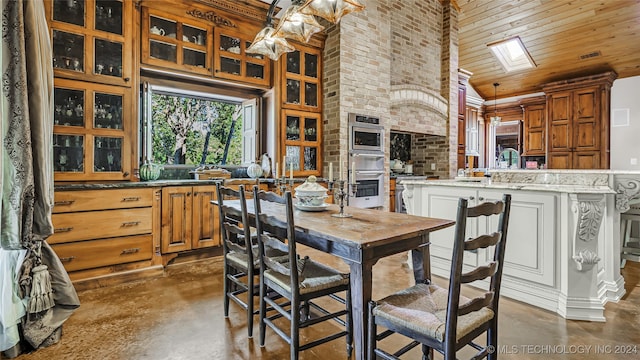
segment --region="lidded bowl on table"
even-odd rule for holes
[[[300,204],[307,206],[322,206],[324,202],[327,197],[327,189],[318,183],[317,182],[317,178],[311,174],[304,183],[295,188],[295,196],[298,200]]]

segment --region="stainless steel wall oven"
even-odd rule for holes
[[[354,177],[357,184],[357,190],[355,196],[349,197],[349,205],[364,208],[369,208],[382,207],[384,204],[384,181],[385,177],[384,160],[384,127],[380,125],[379,118],[369,116],[354,114],[349,114],[349,132],[350,136],[349,145],[349,180],[351,181]]]

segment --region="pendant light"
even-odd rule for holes
[[[307,0],[300,8],[300,13],[318,16],[323,18],[333,23],[337,23],[340,21],[341,17],[349,13],[363,10],[365,6],[354,0]]]
[[[496,82],[497,83],[493,83],[494,89],[494,116],[490,117],[491,125],[496,126],[500,125],[501,119],[502,118],[497,115],[497,88],[500,84]]]
[[[290,39],[306,44],[314,34],[324,30],[324,26],[319,24],[315,16],[321,17],[333,23],[338,23],[343,15],[353,12],[362,11],[365,7],[357,0],[292,0],[292,4],[285,12],[275,29],[273,25],[273,17],[276,6],[280,0],[273,0],[268,11],[265,26],[257,35],[252,44],[245,52],[264,55],[276,61],[284,52],[291,52],[295,50],[285,39]]]
[[[273,34],[274,37],[280,37],[292,39],[304,43],[308,42],[313,35],[318,32],[325,30],[323,26],[319,24],[313,15],[303,14],[299,11],[301,6],[294,4],[287,9],[275,30]]]
[[[273,27],[273,15],[276,5],[281,0],[274,0],[271,5],[267,13],[267,17],[264,28],[257,34],[253,42],[246,50],[247,53],[264,55],[275,61],[284,53],[293,51],[296,49],[288,43],[284,38],[273,36],[275,30]]]

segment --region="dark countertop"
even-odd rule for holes
[[[113,189],[132,188],[163,187],[168,186],[183,186],[206,185],[215,185],[219,180],[231,181],[244,180],[249,182],[253,179],[247,178],[243,178],[241,179],[227,179],[205,180],[186,179],[176,180],[135,181],[110,182],[92,183],[58,183],[54,184],[54,190],[70,190]],[[271,178],[259,178],[260,183],[273,183],[275,179]],[[293,180],[297,182],[297,178]]]

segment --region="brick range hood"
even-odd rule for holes
[[[426,163],[438,161],[437,173],[442,177],[449,177],[453,170],[450,164],[456,161],[457,122],[449,122],[448,118],[457,118],[458,47],[457,11],[450,2],[425,2],[421,0],[396,1],[388,0],[372,0],[367,2],[365,11],[342,18],[340,25],[328,28],[324,51],[324,154],[325,164],[338,161],[340,154],[346,158],[348,139],[348,113],[361,113],[380,118],[385,128],[385,143],[390,144],[390,130],[415,134],[416,159],[422,161],[422,166],[414,167],[414,172],[427,172]],[[388,160],[390,150],[387,144],[385,152]]]

